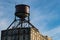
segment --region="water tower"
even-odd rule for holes
[[[2,30],[1,35],[1,40],[30,40],[31,38],[30,39],[31,35],[30,37],[31,31],[32,28],[30,27],[34,27],[30,22],[30,17],[29,19],[30,13],[30,6],[23,4],[18,4],[20,5],[16,5],[15,8],[16,8],[15,12],[15,16],[14,20],[6,30]]]
[[[30,22],[30,17],[29,19],[30,15],[30,6],[23,4],[19,4],[15,6],[15,10],[16,8],[15,13],[15,18],[13,22],[11,24],[7,29],[9,29],[11,26],[13,27],[12,28],[25,27],[34,27]],[[14,26],[12,26],[13,25],[14,23]]]

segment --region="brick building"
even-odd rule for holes
[[[43,36],[42,33],[41,35],[37,28],[33,27],[20,27],[22,28],[18,28],[14,29],[16,28],[12,29],[4,30],[1,32],[1,40],[50,40],[52,39],[47,36]]]

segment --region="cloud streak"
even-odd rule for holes
[[[47,25],[54,20],[57,20],[55,21],[59,20],[59,15],[54,13],[56,12],[54,11],[53,11],[47,14],[45,12],[45,14],[40,11],[39,8],[34,9],[32,11],[34,12],[31,13],[32,17],[31,18],[31,22],[38,28],[43,29],[41,30],[45,30],[45,27],[47,30]],[[37,26],[38,24],[38,27]]]
[[[43,34],[46,35],[50,35],[48,36],[52,37],[53,40],[58,40],[56,39],[60,40],[59,36],[60,38],[60,33],[59,29],[60,31],[60,26],[59,26],[55,27],[55,28],[48,31]]]

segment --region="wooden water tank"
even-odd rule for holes
[[[15,15],[20,18],[24,18],[28,16],[29,16],[30,11],[29,13],[30,10],[30,6],[24,4],[20,4],[15,6],[16,10]]]

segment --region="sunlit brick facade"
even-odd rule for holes
[[[38,30],[39,29],[33,28],[31,28],[31,34],[30,32],[31,36],[31,40],[53,40],[47,36],[44,36],[41,34],[40,33]]]

